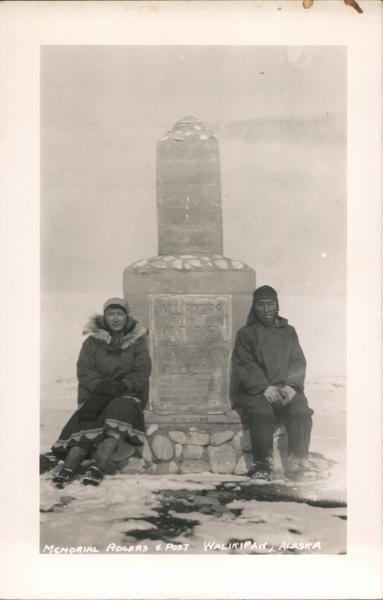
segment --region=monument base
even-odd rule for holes
[[[237,412],[232,410],[229,394],[230,357],[237,330],[245,324],[255,286],[255,271],[243,263],[217,254],[180,255],[158,256],[136,262],[124,271],[124,294],[131,307],[132,314],[149,328],[150,348],[153,364],[150,386],[150,400],[145,415],[147,439],[143,448],[141,462],[135,458],[137,468],[147,467],[149,472],[161,474],[210,472],[222,474],[246,475],[252,464],[250,435]],[[275,473],[281,469],[282,461],[279,449],[282,438],[277,431],[274,445]],[[132,465],[126,464],[127,472],[132,472]]]
[[[149,411],[145,411],[145,418],[147,426],[147,437],[142,452],[142,457],[152,473],[156,474],[177,473],[184,474],[188,473],[209,472],[220,474],[246,475],[252,465],[252,459],[250,433],[244,426],[237,412],[232,411],[219,415],[159,415]],[[286,432],[284,427],[277,427],[274,436],[274,463],[273,468],[274,476],[282,475],[286,460]]]

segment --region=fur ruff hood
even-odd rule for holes
[[[83,335],[89,335],[94,338],[102,341],[107,344],[111,344],[112,336],[106,329],[104,319],[102,315],[96,315],[90,318],[83,331]],[[127,325],[128,332],[122,338],[121,350],[124,350],[134,343],[139,339],[147,334],[147,330],[144,325],[128,316]]]

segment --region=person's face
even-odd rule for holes
[[[266,326],[270,326],[274,323],[277,312],[277,302],[272,299],[263,299],[257,301],[254,306],[255,311],[257,318],[260,322]]]
[[[122,309],[118,307],[109,307],[106,311],[104,317],[107,324],[110,329],[117,332],[122,330],[125,326],[127,320],[127,316],[126,312]]]

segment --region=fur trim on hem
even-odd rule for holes
[[[106,343],[107,344],[111,344],[112,336],[105,328],[104,320],[102,315],[96,315],[90,318],[83,331],[83,335],[89,335]],[[122,351],[134,343],[139,339],[147,334],[147,330],[143,324],[128,317],[127,325],[130,326],[130,331],[123,336],[121,347]]]
[[[144,431],[135,428],[130,424],[111,418],[107,418],[105,421],[105,429],[109,428],[112,430],[117,430],[118,432],[132,436],[136,435],[140,440],[144,440],[146,437]]]
[[[58,439],[52,447],[52,452],[68,451],[72,445],[76,445],[85,440],[89,443],[93,444],[101,440],[109,430],[111,433],[117,432],[121,434],[123,438],[127,438],[128,442],[130,437],[137,436],[140,441],[144,441],[146,437],[144,431],[134,428],[131,424],[112,418],[107,418],[105,421],[104,427],[86,430],[82,430],[71,434],[67,439]]]
[[[67,448],[69,441],[74,441],[78,442],[84,437],[90,441],[94,441],[99,436],[103,434],[104,428],[104,427],[86,430],[82,430],[75,433],[71,434],[69,438],[65,439],[58,439],[52,447],[53,449],[62,448]]]

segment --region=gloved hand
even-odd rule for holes
[[[122,394],[127,391],[128,388],[127,387],[125,383],[121,381],[115,381],[111,384],[117,396]]]
[[[291,386],[285,385],[280,390],[281,393],[283,398],[282,399],[282,404],[285,406],[290,403],[293,398],[296,394],[296,392]]]
[[[281,393],[281,389],[275,386],[272,385],[267,387],[263,393],[263,394],[268,401],[269,401],[271,405],[276,406],[282,406],[283,397]]]
[[[114,397],[116,393],[111,382],[106,379],[104,379],[99,382],[95,388],[95,393],[109,396]]]

